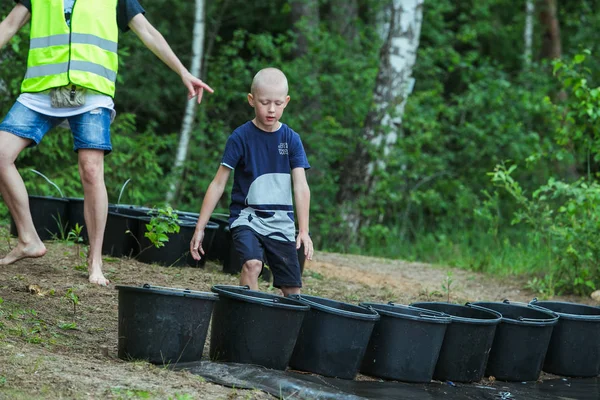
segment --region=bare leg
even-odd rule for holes
[[[300,294],[301,292],[301,288],[299,287],[281,287],[281,290],[284,296],[287,296],[293,294]]]
[[[110,283],[104,276],[102,272],[102,246],[108,211],[108,198],[104,180],[104,151],[91,149],[80,149],[78,152],[79,164],[79,171],[84,191],[84,216],[90,244],[88,258],[88,262],[89,282],[105,286]]]
[[[14,220],[18,233],[18,244],[10,253],[0,260],[0,265],[6,265],[11,264],[21,259],[29,257],[41,257],[47,252],[46,248],[36,232],[32,219],[29,204],[28,195],[23,181],[14,163],[17,157],[24,148],[32,142],[28,139],[25,139],[4,131],[0,131],[0,191],[5,202]]]
[[[258,290],[258,278],[262,269],[263,263],[259,260],[248,260],[242,267],[240,282],[241,286],[248,285],[251,290]]]

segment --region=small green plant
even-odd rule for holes
[[[0,387],[2,387],[6,385],[7,380],[5,376],[0,376]]]
[[[169,239],[169,234],[178,233],[180,229],[178,217],[172,208],[168,206],[169,207],[156,209],[156,215],[152,216],[151,220],[146,226],[147,231],[145,233],[145,237],[157,248],[163,247]]]
[[[74,322],[70,323],[63,323],[59,324],[59,328],[65,330],[76,330],[77,328],[77,324]]]
[[[73,313],[75,317],[76,312],[76,308],[79,303],[79,298],[78,296],[73,289],[74,288],[69,288],[65,294],[65,298],[73,304]]]
[[[447,300],[447,302],[450,302],[450,298],[451,294],[453,279],[453,275],[452,271],[448,271],[446,276],[443,281],[441,285],[444,294],[446,294]]]

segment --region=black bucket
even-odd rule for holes
[[[67,232],[74,231],[78,224],[82,228],[79,236],[83,244],[89,244],[89,237],[85,226],[84,209],[84,198],[65,198],[68,200],[67,217]]]
[[[502,313],[502,319],[496,330],[494,340],[487,365],[485,375],[494,377],[499,380],[510,381],[536,381],[539,377],[554,326],[558,323],[558,316],[551,312],[524,305],[514,304],[507,301],[501,303],[497,302],[478,302],[473,304]]]
[[[340,302],[315,296],[301,295],[288,296],[311,307],[303,322],[290,362],[290,368],[343,379],[354,379],[359,369],[375,324],[380,318],[376,311],[355,305]]]
[[[121,257],[126,256],[131,257],[135,256],[139,253],[140,249],[137,237],[138,236],[139,218],[138,216],[123,213],[127,211],[120,209],[113,209],[109,208],[102,249],[102,254],[117,257]]]
[[[154,287],[146,284],[142,287],[118,286],[119,293],[118,300],[118,357],[125,360],[138,359],[145,360],[157,364],[172,364],[197,361],[201,359],[210,321],[214,306],[218,296],[212,293],[170,288]]]
[[[67,223],[68,200],[64,198],[60,198],[48,196],[33,196],[28,196],[29,202],[29,206],[33,222],[37,233],[41,240],[62,239],[66,239],[68,234]],[[19,236],[14,221],[11,216],[11,221],[10,234],[14,236]]]
[[[410,305],[417,307],[444,313],[450,316],[452,323],[448,326],[433,376],[435,380],[462,382],[476,382],[483,378],[486,366],[497,326],[501,320],[501,313],[467,303],[465,306],[441,302],[418,302]]]
[[[230,238],[228,238],[229,232],[229,223],[227,214],[221,214],[213,213],[208,221],[218,224],[218,228],[215,233],[212,245],[210,249],[206,254],[207,260],[217,260],[223,262],[225,261],[230,244]]]
[[[568,302],[542,301],[534,300],[529,304],[547,309],[558,314],[560,319],[554,328],[544,363],[543,371],[558,375],[573,377],[597,377],[600,373],[600,308]]]
[[[361,303],[360,306],[373,308],[380,316],[380,320],[376,323],[360,368],[361,373],[381,378],[408,382],[423,383],[431,381],[445,334],[447,326],[451,321],[449,317],[433,311],[391,303],[387,304]]]
[[[250,290],[246,287],[228,286],[217,285],[212,287],[212,291],[219,294],[219,301],[215,307],[211,330],[210,351],[210,358],[214,361],[234,362],[260,365],[271,369],[285,370],[287,366],[295,344],[302,322],[309,307],[295,300],[270,294]]]
[[[140,262],[149,263],[156,263],[165,266],[204,266],[205,262],[205,257],[198,261],[193,260],[189,250],[191,242],[197,222],[183,219],[179,221],[180,232],[168,235],[169,239],[161,248],[155,247],[152,243],[145,235],[147,231],[146,224],[150,222],[150,217],[139,217],[138,240],[140,244],[141,250],[137,258]],[[203,249],[210,249],[214,235],[218,227],[215,223],[209,222],[205,229],[205,236],[203,242]]]

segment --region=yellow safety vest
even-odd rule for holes
[[[21,92],[41,92],[51,88],[74,84],[114,97],[118,66],[118,29],[116,12],[118,0],[77,0],[73,8],[70,27],[65,22],[63,0],[31,0],[31,29],[27,71],[21,87]]]

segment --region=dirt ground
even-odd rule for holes
[[[237,284],[238,277],[220,273],[220,265],[210,262],[203,268],[178,268],[144,264],[132,259],[106,258],[104,270],[112,283],[107,289],[88,284],[80,250],[71,242],[47,242],[48,252],[43,258],[23,260],[6,267],[0,267],[0,399],[227,399],[270,399],[270,395],[261,392],[226,388],[205,381],[201,378],[185,372],[177,372],[143,362],[126,362],[117,358],[118,300],[115,285],[140,285],[147,283],[154,285],[208,291],[213,284]],[[514,301],[530,301],[535,295],[523,289],[525,282],[520,279],[498,279],[487,275],[423,264],[367,257],[317,252],[313,261],[306,263],[304,274],[304,293],[355,303],[362,301],[408,303],[421,300],[451,301],[456,302],[510,299]],[[8,227],[0,225],[0,254],[5,255],[16,242],[8,236]],[[564,300],[590,303],[592,299],[576,298],[560,298]],[[262,282],[261,290],[278,292],[266,282]],[[78,297],[75,308],[70,292]],[[448,291],[448,276],[452,280]]]

